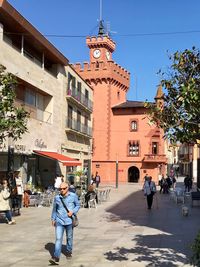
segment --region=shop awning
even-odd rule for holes
[[[57,160],[63,164],[65,166],[80,166],[81,164],[81,162],[77,160],[64,155],[60,154],[56,152],[42,151],[33,150],[34,153],[38,155],[46,157],[52,159]]]

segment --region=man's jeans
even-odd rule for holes
[[[56,234],[56,238],[55,247],[54,257],[60,258],[61,251],[62,247],[62,243],[63,239],[64,229],[66,232],[66,240],[67,238],[66,250],[67,252],[71,252],[72,254],[73,240],[73,231],[72,224],[68,225],[57,225],[55,229]]]
[[[5,214],[7,221],[11,222],[12,220],[12,214],[11,210],[2,211],[5,213]]]

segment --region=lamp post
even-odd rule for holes
[[[7,160],[8,158],[7,167],[7,177],[11,188],[13,189],[15,187],[14,178],[14,147],[10,145],[8,145],[8,156]]]
[[[116,188],[118,188],[118,160],[116,160]]]

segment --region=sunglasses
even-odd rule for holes
[[[69,187],[64,187],[66,188],[59,188],[60,192],[62,190],[65,190]]]

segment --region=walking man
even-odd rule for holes
[[[73,235],[72,216],[77,213],[80,207],[80,202],[79,204],[78,196],[74,193],[69,191],[69,184],[65,182],[61,182],[59,190],[60,194],[55,196],[53,204],[53,208],[51,218],[52,222],[52,226],[56,227],[55,228],[55,231],[56,237],[54,255],[49,261],[52,265],[58,265],[60,257],[63,238],[64,230],[66,233],[66,237],[67,241],[66,248],[66,255],[67,259],[72,257],[73,242]],[[66,208],[67,206],[68,212],[66,210],[64,206],[65,204]]]

